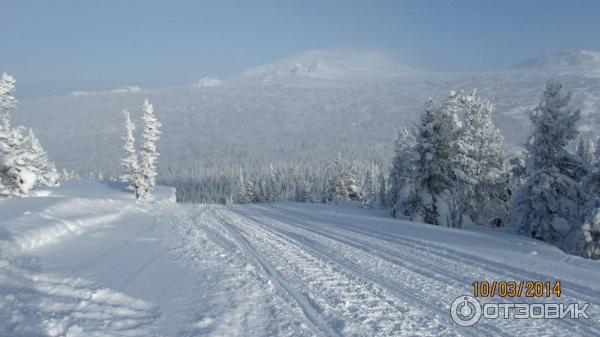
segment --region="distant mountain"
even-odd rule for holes
[[[600,52],[596,52],[580,49],[565,49],[552,52],[539,57],[530,59],[514,67],[514,69],[522,70],[541,71],[545,71],[562,75],[575,74],[586,76],[600,76]]]
[[[394,137],[399,127],[412,128],[422,111],[424,102],[430,97],[442,101],[451,89],[470,91],[477,87],[479,93],[494,104],[494,119],[505,138],[507,153],[520,153],[530,132],[529,112],[538,104],[548,78],[556,77],[573,91],[573,104],[583,112],[579,129],[585,137],[597,139],[600,128],[600,76],[590,76],[597,53],[581,51],[562,51],[523,63],[517,68],[509,71],[480,73],[444,73],[422,72],[404,66],[377,52],[309,51],[274,63],[249,70],[243,76],[222,82],[213,78],[204,78],[196,85],[157,89],[136,89],[107,91],[93,94],[79,94],[33,99],[22,99],[13,116],[13,124],[32,127],[58,166],[85,172],[102,172],[110,177],[119,175],[122,152],[122,109],[128,109],[141,132],[142,103],[147,97],[153,105],[163,126],[159,144],[161,176],[183,171],[197,172],[199,168],[218,171],[236,165],[264,165],[267,170],[270,164],[285,161],[316,163],[333,159],[339,154],[350,160],[374,160],[387,165],[393,152]]]
[[[272,63],[258,66],[247,70],[242,74],[242,78],[251,78],[266,81],[273,81],[278,79],[305,78],[325,79],[329,80],[390,77],[416,73],[416,70],[397,62],[390,57],[378,51],[352,51],[330,50],[310,50]]]

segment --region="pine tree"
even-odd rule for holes
[[[45,152],[32,130],[22,127],[12,128],[10,121],[11,112],[16,108],[16,100],[14,96],[15,88],[15,80],[11,75],[3,74],[0,85],[0,194],[7,196],[24,196],[30,194],[31,189],[38,185],[53,186],[57,184],[58,176],[54,164],[49,161]]]
[[[363,208],[372,208],[376,194],[375,181],[373,173],[374,169],[375,168],[371,168],[367,170],[364,184],[363,184],[361,204]]]
[[[271,163],[269,171],[268,180],[266,180],[265,193],[265,201],[269,203],[275,202],[279,197],[278,194],[277,184],[276,180],[275,171],[272,164]]]
[[[417,128],[415,150],[418,158],[415,162],[414,180],[415,184],[409,199],[415,201],[415,209],[411,211],[411,217],[415,220],[437,225],[457,226],[450,221],[448,211],[451,194],[456,182],[455,172],[457,168],[453,158],[456,152],[456,143],[460,129],[460,123],[458,119],[458,113],[460,109],[459,95],[452,91],[442,107],[437,108],[432,100],[427,101],[423,115]]]
[[[415,158],[414,159],[413,141],[412,137],[407,129],[403,128],[398,131],[398,133],[394,149],[394,157],[392,161],[392,167],[390,171],[389,184],[389,194],[386,198],[392,208],[392,215],[405,214],[412,211],[413,205],[408,201],[411,188],[411,179],[413,175]]]
[[[121,180],[127,183],[128,185],[134,192],[136,199],[140,199],[141,178],[141,174],[139,165],[137,152],[135,148],[135,142],[134,133],[135,127],[131,119],[129,111],[123,110],[125,121],[125,133],[123,137],[125,156],[121,161],[124,172],[121,176]]]
[[[588,202],[586,206],[585,216],[585,221],[572,237],[571,242],[568,242],[568,248],[572,248],[571,252],[584,257],[594,259],[600,259],[600,159],[600,153],[596,150],[596,155],[594,159],[594,163],[589,172],[583,179],[583,189],[587,192]]]
[[[30,190],[35,184],[35,175],[28,171],[25,159],[26,155],[27,141],[25,129],[21,127],[9,129],[6,145],[6,149],[0,157],[0,168],[1,166],[0,176],[3,188],[0,195],[15,197],[19,197],[28,195]]]
[[[310,184],[302,177],[298,177],[295,181],[295,201],[300,202],[309,202],[311,198],[310,193]]]
[[[496,225],[504,223],[508,214],[509,205],[508,200],[506,175],[503,154],[503,138],[499,131],[494,124],[492,118],[493,109],[491,103],[483,101],[474,90],[472,94],[461,95],[459,99],[463,106],[464,112],[464,121],[457,144],[457,153],[454,158],[459,169],[455,171],[457,182],[461,189],[462,204],[465,211],[476,224]]]
[[[13,77],[5,73],[4,72],[0,81],[0,132],[8,132],[11,126],[10,123],[10,117],[11,111],[15,109],[17,101],[14,96],[15,90],[15,85],[16,81]]]
[[[7,175],[10,168],[7,164],[13,161],[8,157],[10,152],[15,150],[11,149],[9,143],[11,142],[10,138],[12,137],[11,132],[10,116],[11,112],[16,107],[16,100],[14,96],[15,88],[15,81],[13,77],[4,73],[0,81],[0,190],[4,189],[3,184],[8,179]]]
[[[595,143],[591,140],[580,137],[579,141],[579,145],[577,147],[577,154],[582,161],[585,169],[588,170],[594,169],[593,168],[596,163],[596,153],[597,151]]]
[[[157,119],[154,113],[153,106],[145,99],[143,109],[143,116],[144,128],[142,136],[144,141],[140,150],[140,169],[142,181],[139,194],[141,199],[148,199],[156,183],[157,169],[157,161],[159,154],[156,148],[156,143],[159,139],[161,123]]]
[[[528,146],[528,161],[525,175],[527,180],[520,190],[515,202],[515,223],[521,231],[530,235],[535,238],[562,245],[566,235],[581,225],[584,216],[583,207],[585,200],[585,194],[582,190],[580,180],[582,176],[581,161],[578,156],[570,154],[566,148],[569,142],[576,138],[577,133],[576,124],[580,117],[580,111],[569,109],[570,93],[565,94],[559,82],[549,81],[546,86],[541,102],[531,114],[533,129]]]
[[[238,180],[236,188],[237,188],[236,194],[234,198],[234,202],[238,203],[243,204],[251,203],[254,199],[253,186],[251,182],[246,178],[241,169],[239,172]]]
[[[380,171],[378,180],[379,182],[379,197],[378,197],[380,205],[383,207],[388,206],[388,202],[387,198],[388,192],[387,182],[385,174],[381,172]]]
[[[53,162],[49,161],[47,154],[41,145],[33,130],[29,129],[29,132],[26,138],[26,153],[24,161],[29,171],[35,174],[37,183],[44,186],[53,186],[57,185],[59,175]]]
[[[326,194],[327,194],[326,200],[330,202],[335,202],[336,204],[341,201],[344,201],[348,199],[348,189],[346,185],[346,180],[347,176],[345,168],[342,162],[341,156],[338,155],[334,164],[333,170],[327,190]]]
[[[346,191],[347,197],[351,200],[357,201],[361,200],[361,195],[362,193],[359,181],[355,172],[351,169],[345,169],[343,176],[344,184],[346,187],[347,193]]]

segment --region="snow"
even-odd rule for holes
[[[187,86],[126,92],[106,92],[80,96],[67,95],[27,100],[22,98],[13,118],[15,125],[26,125],[34,130],[53,161],[62,168],[76,171],[82,175],[101,172],[108,177],[116,177],[120,171],[119,162],[114,158],[121,158],[122,110],[139,111],[141,102],[147,97],[156,108],[157,116],[163,125],[163,134],[158,145],[162,163],[159,168],[159,177],[166,178],[173,172],[197,172],[197,162],[211,163],[202,167],[210,174],[237,167],[242,162],[263,163],[265,170],[270,163],[331,161],[339,152],[345,159],[389,163],[393,152],[393,139],[399,127],[412,127],[423,109],[423,103],[430,97],[437,99],[447,96],[450,89],[471,91],[476,87],[480,96],[491,101],[495,109],[493,119],[506,140],[505,145],[511,155],[521,152],[531,129],[529,113],[538,103],[546,81],[557,74],[543,70],[517,69],[502,72],[453,74],[403,70],[404,66],[377,52],[313,51],[274,62],[252,73],[229,79],[223,85],[207,88]],[[559,76],[566,88],[574,90],[573,102],[582,109],[581,125],[584,137],[590,137],[600,126],[597,113],[600,109],[600,78],[578,73]],[[317,69],[303,75],[290,73],[297,64],[308,70],[314,64]],[[319,70],[323,63],[337,72],[329,77]],[[139,126],[139,113],[131,116]],[[271,76],[273,71],[280,72],[281,76]],[[341,80],[330,79],[339,75]]]
[[[221,205],[177,204],[172,202],[173,189],[157,186],[154,202],[138,202],[119,182],[76,181],[48,190],[47,197],[0,200],[0,241],[3,247],[0,262],[0,336],[428,336],[552,336],[571,335],[592,336],[600,334],[600,270],[598,262],[568,255],[545,243],[506,232],[478,227],[456,230],[390,218],[385,211],[359,209],[356,204],[330,205],[289,203],[241,205]],[[470,328],[462,328],[451,322],[448,309],[455,297],[470,293],[470,284],[476,280],[561,280],[563,290],[560,302],[589,302],[590,320],[485,320]],[[508,301],[549,301],[542,299],[504,299]]]
[[[18,185],[22,192],[26,194],[30,192],[33,188],[36,183],[37,179],[37,178],[36,174],[26,169],[22,169],[19,173]]]
[[[272,63],[250,68],[243,72],[242,78],[249,79],[257,79],[264,82],[304,78],[335,80],[363,78],[387,78],[417,73],[417,70],[399,63],[384,53],[372,50],[342,51],[344,50],[309,50]]]
[[[124,193],[125,187],[119,183],[111,182],[76,181],[63,184],[61,188],[37,191],[37,195],[47,195],[35,201],[36,206],[43,207],[38,212],[23,211],[21,215],[12,217],[10,221],[1,227],[0,256],[4,256],[18,252],[25,252],[61,240],[65,237],[80,235],[85,232],[99,226],[105,226],[112,223],[121,218],[135,207],[135,204],[123,204],[122,200],[132,200],[134,196]],[[154,201],[174,202],[174,188],[160,187],[154,195]],[[12,209],[9,215],[22,207],[24,202],[18,199],[1,200],[0,206],[7,210]]]
[[[128,93],[139,92],[143,90],[138,86],[132,85],[126,85],[126,86],[106,91],[74,91],[69,94],[72,96],[81,96],[97,94],[108,93]]]
[[[577,74],[589,77],[600,77],[600,52],[596,52],[582,49],[563,49],[549,53],[537,58],[530,59],[516,66],[515,69],[538,71],[545,71],[560,75],[571,74]]]
[[[217,78],[207,76],[199,80],[194,86],[197,87],[214,87],[219,86],[223,84],[223,81]]]

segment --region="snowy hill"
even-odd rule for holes
[[[480,228],[456,230],[393,219],[381,212],[342,206],[285,203],[281,204],[237,206],[184,205],[169,202],[173,190],[159,188],[156,203],[136,202],[120,185],[88,181],[71,182],[49,192],[49,197],[0,200],[0,336],[30,336],[257,336],[596,336],[600,333],[599,262],[567,255],[545,243],[505,232]],[[449,306],[456,297],[471,293],[471,283],[476,280],[561,280],[563,290],[559,302],[590,303],[588,320],[482,320],[471,328],[462,328],[451,321]],[[503,298],[502,302],[548,302],[557,298]]]
[[[561,75],[572,74],[576,74],[584,76],[600,76],[600,53],[581,49],[564,49],[544,55],[540,57],[531,59],[515,66],[515,69],[538,71],[545,71]]]
[[[403,69],[379,54],[347,53],[338,57],[335,52],[308,52],[287,60],[258,68],[237,79],[227,80],[224,84],[211,80],[204,80],[197,86],[123,92],[99,92],[94,94],[57,96],[20,102],[18,110],[13,114],[14,124],[31,126],[57,165],[82,172],[101,172],[108,176],[116,176],[120,170],[122,124],[122,109],[128,109],[139,126],[142,102],[146,97],[154,104],[157,115],[163,125],[163,134],[158,145],[160,154],[159,169],[162,176],[172,171],[217,171],[243,164],[289,162],[318,163],[331,160],[340,152],[347,160],[371,160],[389,164],[395,135],[399,127],[411,127],[421,111],[427,98],[443,99],[451,89],[472,91],[476,87],[479,93],[494,104],[495,113],[493,117],[505,137],[507,150],[512,153],[520,151],[530,131],[529,112],[538,103],[546,81],[556,75],[550,72],[515,69],[506,72],[457,74],[413,73],[409,76],[357,76],[361,74],[391,74],[404,73]],[[574,92],[573,102],[582,109],[581,131],[590,136],[600,128],[600,78],[573,74],[557,75]],[[265,82],[259,79],[272,78],[275,70],[277,80]]]
[[[336,80],[348,79],[385,78],[417,73],[415,69],[400,64],[378,51],[350,51],[328,50],[310,50],[270,64],[263,65],[247,70],[242,74],[242,78],[255,79],[267,82],[271,81],[309,78]]]

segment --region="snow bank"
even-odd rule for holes
[[[0,227],[0,256],[5,256],[34,249],[51,243],[55,243],[66,237],[79,235],[91,229],[109,225],[119,219],[142,203],[135,200],[133,195],[123,183],[104,181],[87,181],[83,180],[65,183],[62,187],[38,191],[37,195],[47,195],[42,198],[9,199],[0,201],[0,214],[4,215],[4,220]],[[175,203],[175,188],[158,186],[151,202],[164,203]]]
[[[158,315],[157,308],[150,303],[111,289],[103,287],[91,281],[80,278],[69,277],[65,278],[45,273],[33,272],[0,259],[0,333],[4,336],[67,336],[71,337],[82,336],[155,336],[153,324]]]

